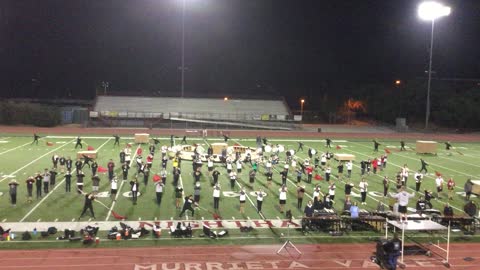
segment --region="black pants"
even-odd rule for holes
[[[361,199],[362,203],[365,202],[367,193],[365,192],[361,192]]]
[[[114,145],[114,146],[117,145],[119,146],[119,142],[120,144],[119,140],[115,140]]]
[[[136,204],[138,196],[137,198],[138,192],[139,191],[133,191],[131,192],[132,194],[132,199],[134,204]]]
[[[311,183],[312,179],[312,174],[308,174],[307,181],[307,183]],[[300,175],[297,179],[297,182],[300,182],[301,181],[301,177]]]
[[[231,179],[230,182],[231,189],[234,189],[235,185],[235,181],[237,181],[235,179]]]
[[[213,203],[214,201],[214,209],[218,209],[219,207],[219,202],[220,198],[219,197],[215,197],[212,199],[214,199]]]
[[[330,173],[326,173],[325,176],[326,181],[328,182],[330,179]]]
[[[82,194],[83,188],[83,183],[80,185],[77,184],[77,187],[78,191],[77,189],[78,194]]]
[[[297,201],[297,208],[300,209],[302,208],[303,198],[298,198]]]
[[[49,191],[49,182],[43,182],[43,189],[45,194],[47,194]]]
[[[286,186],[286,178],[282,178],[282,185]]]
[[[88,209],[89,209],[92,217],[95,218],[95,217],[92,204],[91,203],[89,204],[85,204],[82,212],[80,216],[81,217],[85,214]]]
[[[386,197],[388,192],[388,187],[385,187],[384,185],[384,189],[383,196]]]
[[[184,206],[182,209],[181,214],[180,212],[179,217],[180,217],[187,211],[185,210],[190,210],[192,214],[193,217],[194,213],[194,210],[191,205],[190,206],[186,207],[188,206]]]
[[[123,180],[127,180],[128,174],[128,172],[123,172]]]
[[[28,197],[31,198],[32,196],[33,191],[33,187],[27,187],[27,189]]]
[[[427,173],[428,171],[426,167],[427,166],[422,166],[420,170],[418,171],[421,172]]]
[[[17,198],[17,194],[16,193],[12,193],[10,194],[11,200],[12,205],[16,205]]]
[[[75,146],[75,150],[79,145],[81,149],[82,147],[83,149],[83,147],[82,143],[78,143],[78,141]]]
[[[416,182],[416,191],[418,192],[419,191],[421,186],[421,182]]]
[[[262,205],[263,201],[261,201],[257,200],[257,208],[258,212],[261,212],[262,210]]]
[[[161,203],[163,193],[161,192],[156,192],[156,197],[157,205],[160,205]]]
[[[42,197],[42,192],[41,187],[42,186],[38,185],[36,187],[36,195],[37,199],[41,197]]]
[[[71,180],[66,180],[65,190],[66,192],[70,192],[71,190]]]
[[[108,177],[110,181],[113,179],[114,173],[113,171],[108,171]]]

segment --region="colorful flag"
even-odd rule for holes
[[[55,144],[52,142],[46,142],[46,145],[48,146],[52,146]]]
[[[323,177],[321,175],[317,174],[315,174],[314,178],[316,179],[314,180],[319,180],[319,181],[323,180]]]
[[[87,149],[89,151],[93,151],[96,149],[94,147],[90,146],[88,146]]]
[[[152,179],[153,179],[154,182],[158,182],[162,179],[161,178],[158,174],[155,174]]]
[[[336,148],[338,150],[342,149],[340,145],[337,145]]]
[[[97,171],[100,173],[105,173],[109,170],[107,168],[100,166],[99,165]]]

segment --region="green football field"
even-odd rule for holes
[[[75,176],[72,177],[72,193],[65,192],[65,177],[61,174],[57,175],[56,186],[37,200],[34,185],[33,202],[27,202],[27,193],[25,180],[36,172],[52,167],[51,159],[53,155],[76,157],[75,136],[52,136],[41,139],[39,145],[31,145],[32,137],[0,137],[0,193],[0,222],[71,221],[78,218],[83,207],[84,198],[75,192]],[[407,151],[398,152],[400,142],[383,140],[378,153],[373,152],[372,141],[347,140],[333,140],[332,152],[337,153],[352,154],[356,156],[351,181],[355,184],[353,196],[353,201],[360,202],[358,184],[360,180],[360,161],[379,156],[385,153],[383,148],[388,148],[390,152],[386,169],[377,173],[366,176],[369,185],[367,205],[359,205],[361,209],[372,210],[376,209],[379,201],[384,201],[382,179],[385,174],[390,178],[390,192],[395,192],[395,175],[405,163],[410,169],[410,176],[408,182],[408,192],[414,192],[415,183],[413,173],[420,168],[419,158],[423,158],[429,163],[428,172],[423,181],[421,191],[429,189],[435,192],[435,171],[440,172],[445,179],[444,194],[439,200],[432,200],[434,208],[441,210],[447,201],[452,205],[455,214],[462,214],[465,201],[463,193],[463,185],[468,178],[480,180],[480,165],[476,162],[480,157],[480,145],[475,143],[453,143],[455,150],[446,151],[443,144],[439,143],[438,155],[417,155],[414,150],[415,142],[407,141]],[[245,164],[234,189],[230,190],[230,182],[225,168],[218,163],[222,193],[219,213],[223,219],[281,219],[286,217],[279,211],[278,196],[281,180],[279,172],[283,167],[284,163],[274,166],[273,183],[270,187],[266,184],[265,167],[260,163],[254,186],[248,184],[248,173],[251,168],[249,164]],[[170,160],[167,168],[168,174],[167,181],[161,206],[155,204],[155,189],[151,176],[147,185],[143,185],[143,176],[139,177],[140,183],[140,194],[137,205],[133,205],[128,193],[130,186],[128,182],[119,181],[119,190],[117,199],[114,203],[108,196],[97,198],[108,207],[94,204],[96,220],[115,220],[110,213],[110,209],[133,220],[177,220],[180,210],[176,209],[174,187],[172,183],[172,164]],[[115,146],[113,137],[101,137],[93,135],[84,137],[84,150],[88,144],[98,151],[98,164],[105,168],[109,159],[113,159],[116,164],[116,175],[121,176],[119,153],[126,143],[132,143],[133,154],[138,146],[143,149],[144,157],[148,151],[148,144],[139,145],[133,144],[133,138],[121,138],[121,147]],[[194,216],[182,217],[190,219],[212,219],[213,204],[211,179],[208,175],[205,161],[202,169],[200,206],[207,210],[197,209]],[[312,139],[277,139],[268,137],[269,143],[282,145],[287,149],[297,149],[299,140],[304,143],[304,150],[295,154],[300,162],[307,157],[308,148],[312,148],[321,153],[326,151],[324,138]],[[267,193],[263,206],[263,216],[255,211],[256,196],[248,195],[244,214],[239,212],[239,201],[233,192],[237,192],[244,185],[248,192],[263,188]],[[286,209],[291,209],[294,217],[302,217],[303,209],[297,210],[296,173],[291,169],[287,181],[288,195]],[[344,199],[344,182],[337,179],[337,162],[332,159],[330,163],[332,170],[332,181],[336,181],[335,209],[340,211],[343,207]],[[193,194],[194,185],[191,162],[183,160],[181,180],[186,195]],[[303,175],[302,182],[307,187],[303,205],[311,198],[314,184],[320,184],[323,193],[327,193],[328,185],[325,180],[313,180],[311,184],[305,182],[307,176]],[[11,205],[8,190],[8,184],[13,178],[19,182],[16,207]],[[222,142],[222,138],[188,138],[188,143],[207,145],[214,142]],[[456,182],[455,194],[453,200],[447,200],[446,182],[451,176]],[[228,143],[255,147],[255,138],[232,138]],[[100,192],[108,192],[111,186],[105,173],[101,173]],[[91,192],[91,170],[84,168],[86,174],[84,191]],[[156,156],[153,163],[152,174],[160,171],[160,155],[158,146]],[[169,138],[163,137],[159,145],[170,145]],[[129,174],[129,180],[135,176],[136,166],[134,164]],[[414,208],[416,200],[423,192],[410,201],[410,207]],[[285,161],[285,152],[279,155],[281,161]],[[89,214],[80,220],[89,220]],[[320,169],[318,173],[324,177],[324,173]],[[46,141],[54,144],[47,146]]]

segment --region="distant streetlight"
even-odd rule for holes
[[[430,116],[430,90],[431,86],[432,64],[433,41],[434,37],[434,24],[435,20],[442,17],[447,16],[451,13],[451,8],[440,3],[432,1],[422,2],[418,7],[418,15],[422,20],[431,21],[431,38],[430,42],[429,63],[428,75],[427,92],[426,112],[425,125],[425,129],[428,129],[429,120]]]
[[[228,97],[224,97],[224,101],[228,101]]]
[[[397,86],[401,84],[401,80],[396,80],[395,82],[395,86],[396,84]]]
[[[303,111],[305,100],[306,99],[302,99],[300,100],[301,106],[301,115],[303,119]]]

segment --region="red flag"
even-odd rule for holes
[[[137,155],[140,156],[141,156],[143,151],[142,148],[138,148],[137,151]]]
[[[131,147],[132,145],[133,144],[129,143],[128,142],[127,147]]]
[[[161,178],[158,174],[155,174],[152,179],[153,179],[154,182],[158,182],[162,179]]]
[[[48,146],[52,146],[55,144],[52,142],[46,142],[46,145]]]
[[[219,214],[215,213],[212,214],[212,215],[215,221],[216,220],[220,220],[221,218],[221,216]]]
[[[389,154],[392,152],[387,148],[385,148],[385,153]]]
[[[437,171],[436,171],[435,170],[435,175],[438,177],[443,175],[439,172]]]
[[[128,218],[125,216],[119,215],[119,214],[112,210],[111,212],[114,218],[118,220],[125,220]]]
[[[107,168],[100,166],[99,165],[97,171],[100,173],[105,173],[109,170]]]
[[[318,181],[323,180],[323,177],[321,175],[317,174],[315,174],[314,178],[316,179],[314,180],[320,180]]]
[[[88,146],[87,149],[89,151],[93,151],[96,149],[94,147],[90,146]]]
[[[338,144],[336,147],[337,150],[340,150],[341,148],[340,144],[339,146]]]

